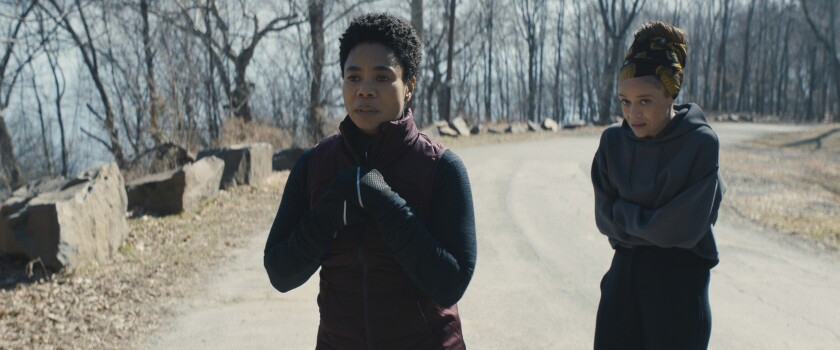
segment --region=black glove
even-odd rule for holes
[[[365,168],[359,168],[357,175],[357,199],[360,206],[367,212],[375,217],[385,203],[387,203],[396,195],[391,189],[380,172],[375,169]]]
[[[358,167],[348,167],[338,173],[319,200],[312,212],[317,223],[319,235],[325,238],[334,238],[339,231],[346,226],[361,223],[365,221],[365,215],[363,210],[359,207],[356,192],[357,188],[356,184],[356,180],[358,172]]]

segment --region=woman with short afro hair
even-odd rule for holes
[[[456,302],[462,297],[472,277],[476,262],[476,238],[472,199],[468,176],[460,159],[442,145],[417,130],[408,104],[416,87],[422,52],[421,41],[409,23],[390,14],[374,13],[355,18],[340,38],[340,63],[343,81],[342,90],[347,116],[340,125],[340,132],[323,140],[303,154],[292,168],[264,252],[264,264],[272,285],[283,293],[304,284],[320,267],[320,291],[318,297],[320,317],[316,349],[465,349]]]

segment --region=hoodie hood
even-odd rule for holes
[[[623,121],[621,127],[625,135],[633,140],[655,142],[662,142],[677,138],[689,132],[701,127],[710,127],[705,117],[704,113],[698,105],[694,103],[687,103],[689,104],[675,105],[674,108],[676,113],[663,130],[653,137],[647,138],[640,138],[635,135],[626,120]]]

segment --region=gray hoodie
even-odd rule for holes
[[[715,264],[719,261],[713,231],[719,207],[725,188],[719,174],[719,142],[717,136],[707,122],[701,109],[695,104],[675,105],[676,115],[659,134],[650,138],[637,138],[627,123],[611,125],[602,134],[599,147],[594,158],[591,174],[595,195],[595,214],[597,227],[609,240],[613,247],[651,246],[687,249]]]

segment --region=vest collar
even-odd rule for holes
[[[372,136],[363,133],[352,121],[347,115],[339,127],[345,143],[350,152],[359,163],[375,167],[385,167],[400,157],[416,143],[420,134],[413,120],[413,111],[407,107],[400,118],[380,124],[378,133]]]

